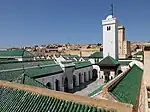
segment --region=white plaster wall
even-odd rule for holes
[[[64,91],[63,87],[62,80],[63,73],[59,73],[59,74],[52,75],[44,77],[38,78],[36,80],[44,84],[45,86],[49,81],[51,84],[51,89],[56,90],[56,86],[55,83],[56,79],[59,80],[60,84],[59,86],[61,91]]]
[[[103,54],[104,58],[108,56],[108,55],[114,58],[114,59],[118,59],[118,27],[116,19],[111,19],[109,20],[104,20],[102,21],[103,29]],[[111,30],[107,31],[107,27],[110,26],[111,28]]]

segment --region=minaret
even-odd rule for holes
[[[118,60],[118,24],[116,19],[113,15],[113,6],[112,9],[112,14],[108,16],[107,17],[105,20],[102,20],[103,30],[103,58],[107,57],[108,55],[112,57],[117,60]]]

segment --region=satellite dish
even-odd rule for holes
[[[113,18],[113,17],[114,16],[110,15],[108,16],[107,16],[106,20],[109,20]]]

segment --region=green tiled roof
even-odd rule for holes
[[[126,60],[122,61],[119,60],[119,64],[124,66],[128,66],[130,62],[131,64],[132,60],[130,61],[124,61]]]
[[[77,69],[87,67],[93,65],[89,62],[91,61],[79,61],[74,63],[75,65],[76,70]]]
[[[115,66],[119,64],[117,60],[116,60],[110,56],[108,56],[106,57],[99,62],[98,65],[101,66]]]
[[[110,91],[117,99],[118,100],[121,102],[125,103],[129,103],[133,105],[136,105],[136,103],[139,92],[140,87],[143,74],[143,70],[136,65],[133,65],[133,67],[131,69],[126,75],[115,87],[110,90]]]
[[[4,56],[9,57],[15,56],[28,57],[34,57],[32,56],[34,55],[29,52],[25,50],[6,50],[4,51],[0,51],[0,57],[6,57]]]
[[[39,66],[40,65],[41,66],[46,65],[57,64],[52,60],[44,60],[46,61],[42,60],[38,60],[40,61],[23,61],[9,62],[1,62],[0,65],[0,70],[13,69],[26,67]]]
[[[27,75],[33,78],[37,78],[46,76],[58,73],[62,73],[63,71],[61,67],[59,67],[61,66],[56,64],[54,65],[42,66],[31,68],[25,69],[25,74],[29,74]]]
[[[144,55],[144,52],[142,51],[140,51],[134,54],[135,55]]]
[[[0,73],[0,80],[4,80],[11,81],[15,79],[21,75],[23,73],[27,74],[29,77],[35,78],[42,77],[55,74],[58,73],[62,73],[63,71],[61,67],[59,65],[55,64],[56,65],[41,66],[27,68],[23,68],[25,69],[24,71],[22,67],[21,69],[2,71]]]
[[[96,107],[83,104],[76,103],[72,101],[69,101],[56,98],[48,96],[44,96],[39,94],[34,93],[25,91],[24,90],[14,89],[13,88],[0,86],[0,94],[1,98],[0,105],[0,111],[3,112],[25,112],[23,111],[30,112],[66,112],[111,112],[111,110],[107,110],[102,108],[98,108]]]
[[[103,58],[103,51],[99,52],[96,52],[90,55],[89,58]]]
[[[23,73],[23,70],[16,70],[14,71],[10,71],[0,72],[0,80],[3,80],[12,81],[18,77]]]
[[[43,88],[48,88],[46,86],[39,82],[33,79],[25,74],[21,74],[21,75],[11,82],[16,82],[22,84],[30,85]]]

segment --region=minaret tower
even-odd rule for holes
[[[112,57],[117,60],[118,60],[118,24],[116,19],[113,14],[113,5],[111,5],[111,9],[112,7],[111,12],[112,10],[111,15],[107,16],[108,17],[104,20],[102,20],[103,30],[103,58],[107,57],[108,55]]]

